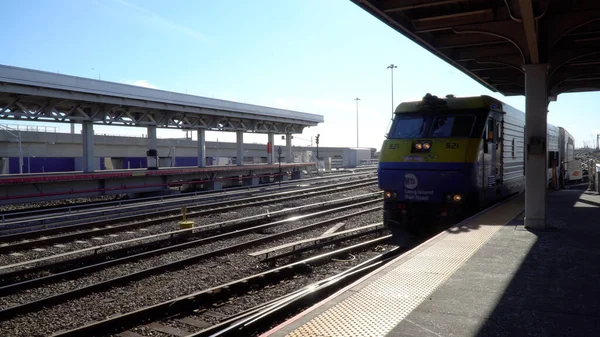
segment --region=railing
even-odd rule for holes
[[[52,126],[45,126],[31,125],[9,124],[0,124],[0,128],[17,131],[41,132],[56,133],[57,133],[57,128]]]
[[[360,161],[360,165],[377,165],[378,163],[378,159],[364,159]]]

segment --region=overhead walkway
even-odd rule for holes
[[[548,223],[552,230],[539,232],[525,230],[523,224],[524,195],[519,195],[442,233],[377,270],[318,304],[270,331],[262,336],[446,336],[596,336],[600,334],[600,289],[598,285],[600,272],[600,195],[580,190],[562,190],[548,194]]]

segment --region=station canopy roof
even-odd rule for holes
[[[600,90],[600,0],[396,0],[351,0],[360,7],[402,34],[463,72],[491,90],[509,96],[525,94],[525,78],[523,65],[543,63],[549,65],[547,86],[549,95],[555,97],[561,93]]]
[[[171,128],[253,132],[258,133],[301,133],[305,127],[315,126],[324,122],[324,116],[313,114],[222,100],[117,83],[29,69],[0,65],[0,119],[65,123],[84,122],[106,125]]]

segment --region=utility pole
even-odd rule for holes
[[[392,111],[392,120],[394,117],[394,110],[395,112],[394,103],[394,95],[393,83],[394,85],[393,76],[393,69],[398,67],[393,64],[390,64],[387,68],[387,69],[391,69],[391,93]]]
[[[356,124],[357,140],[357,144],[356,146],[358,149],[359,145],[359,127],[358,110],[358,101],[361,99],[357,97],[357,98],[353,99],[356,101],[356,118],[357,126]]]

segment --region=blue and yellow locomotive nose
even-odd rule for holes
[[[461,194],[470,192],[474,185],[472,181],[480,143],[480,139],[462,138],[423,138],[421,139],[389,139],[384,141],[380,154],[379,165],[379,186],[382,190],[391,192],[397,201],[428,202],[445,202],[449,198],[456,202],[463,198]]]

